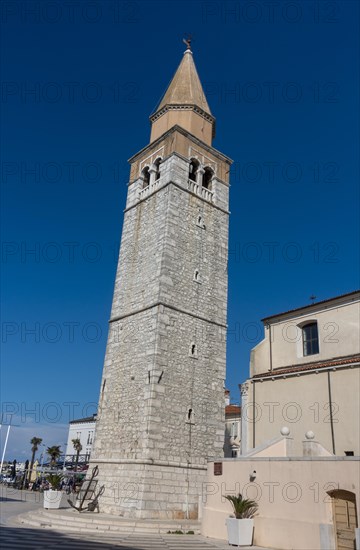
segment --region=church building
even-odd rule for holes
[[[241,386],[242,400],[242,455],[278,435],[282,425],[290,426],[296,442],[294,452],[302,454],[302,439],[305,432],[312,430],[322,445],[332,454],[343,456],[360,456],[360,405],[359,400],[360,378],[360,345],[359,341],[360,292],[356,291],[263,318],[265,338],[251,351],[250,378]]]

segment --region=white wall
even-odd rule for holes
[[[79,438],[82,446],[82,450],[80,453],[81,455],[90,454],[92,449],[93,440],[94,440],[95,429],[96,421],[90,421],[88,422],[82,422],[71,424],[69,426],[68,440],[67,442],[66,455],[75,455],[76,453],[71,440]]]
[[[331,499],[326,492],[338,488],[348,490],[358,496],[360,488],[360,474],[358,458],[341,458],[337,457],[321,458],[255,458],[223,459],[223,475],[214,477],[213,463],[209,463],[207,482],[203,484],[202,498],[203,506],[202,534],[209,537],[227,540],[227,534],[225,522],[232,512],[231,504],[223,497],[227,494],[237,494],[241,492],[244,496],[257,500],[259,505],[258,513],[255,518],[254,545],[289,550],[330,550],[335,547]],[[249,474],[256,469],[256,480],[250,483]],[[324,547],[324,532],[329,538]],[[358,513],[360,507],[357,500]]]
[[[326,306],[320,304],[309,309],[301,310],[269,320],[270,328],[265,328],[265,338],[252,350],[250,364],[250,375],[268,372],[270,368],[270,349],[269,336],[271,330],[271,347],[272,369],[307,363],[314,361],[323,361],[338,357],[343,357],[360,353],[359,325],[360,313],[360,305],[359,296],[355,294],[350,301],[340,300],[328,302]],[[301,325],[311,321],[317,321],[319,338],[319,354],[304,356],[303,351]]]
[[[243,455],[247,451],[277,436],[283,426],[288,426],[295,441],[295,452],[298,456],[302,454],[301,442],[307,430],[313,430],[316,438],[328,451],[333,452],[332,427],[334,437],[335,455],[344,456],[345,451],[354,451],[354,455],[360,455],[360,401],[359,397],[360,379],[360,365],[355,365],[351,368],[341,368],[337,370],[309,371],[305,374],[298,376],[266,378],[263,382],[258,381],[254,384],[249,381],[248,386],[249,390],[247,405],[242,406],[242,428],[247,431],[244,439],[247,443],[247,448],[242,450]],[[332,405],[332,426],[330,417],[329,376],[330,382]],[[253,408],[254,392],[255,384],[255,409]],[[255,429],[255,445],[253,435]]]

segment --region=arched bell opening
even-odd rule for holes
[[[212,181],[214,174],[213,170],[211,168],[207,167],[205,167],[203,177],[203,182],[202,184],[203,188],[208,189],[210,192],[212,189]]]
[[[199,169],[200,165],[199,161],[197,159],[193,158],[190,160],[189,171],[189,176],[188,176],[190,180],[196,182],[197,180],[197,170]]]
[[[150,180],[150,171],[148,166],[142,170],[141,175],[143,182],[142,188],[144,189],[149,186]]]

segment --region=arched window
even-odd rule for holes
[[[214,173],[212,169],[208,167],[206,167],[204,171],[203,179],[203,183],[202,186],[207,189],[211,191],[212,185],[212,180]]]
[[[161,160],[162,160],[160,157],[156,159],[154,163],[154,166],[156,170],[155,175],[155,181],[159,179],[160,177],[160,168]]]
[[[192,158],[190,162],[189,169],[189,179],[195,182],[196,182],[196,173],[199,167],[200,163],[196,159]]]
[[[194,281],[196,282],[200,282],[200,274],[198,269],[196,269],[194,273]]]
[[[147,165],[142,171],[143,185],[143,189],[147,187],[149,185],[150,181],[150,175],[149,168]]]
[[[303,325],[302,329],[303,351],[303,355],[306,356],[317,354],[319,353],[319,347],[318,328],[316,320],[315,322],[311,322]]]

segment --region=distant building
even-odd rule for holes
[[[359,308],[360,292],[356,291],[262,319],[266,337],[251,351],[250,378],[241,386],[242,400],[242,455],[278,435],[283,426],[289,426],[295,440],[295,453],[302,454],[301,442],[306,431],[311,430],[316,433],[318,441],[333,455],[360,455],[360,405],[359,398],[360,376]]]
[[[71,460],[76,454],[72,441],[74,439],[80,439],[82,447],[80,454],[82,462],[88,462],[91,454],[95,432],[96,418],[96,414],[91,415],[93,416],[70,421],[69,426],[69,430],[66,451],[66,461]]]
[[[241,409],[239,405],[230,403],[230,391],[225,389],[225,429],[224,452],[224,458],[235,458],[239,456],[240,452],[240,444],[241,422]]]

